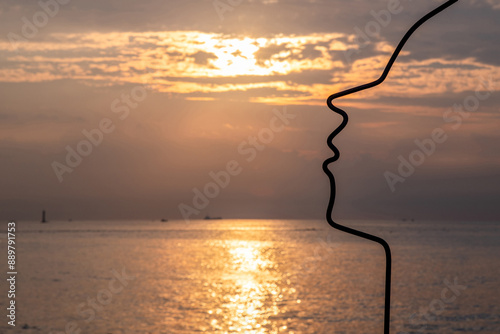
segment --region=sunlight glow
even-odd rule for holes
[[[221,297],[221,303],[217,309],[212,309],[207,313],[215,317],[211,320],[212,329],[220,331],[250,333],[278,333],[279,329],[268,318],[281,313],[279,305],[283,302],[286,294],[296,294],[295,288],[284,289],[278,284],[283,280],[276,272],[271,270],[275,266],[268,250],[270,243],[242,240],[233,240],[224,244],[228,257],[223,259],[228,263],[224,274],[226,285],[233,287]]]
[[[236,98],[254,102],[273,104],[324,104],[324,97],[334,91],[352,87],[377,77],[393,47],[385,41],[376,42],[373,52],[361,50],[352,37],[342,34],[279,35],[267,38],[229,35],[194,31],[167,31],[163,32],[125,32],[78,34],[50,33],[42,43],[19,42],[17,51],[12,51],[8,42],[0,42],[0,48],[6,50],[4,58],[6,66],[0,68],[0,82],[36,82],[72,79],[89,86],[100,87],[128,84],[147,84],[158,92],[181,95],[185,100],[212,101],[220,94],[244,92],[248,94],[238,94]],[[390,82],[375,92],[367,92],[365,96],[357,96],[358,101],[377,98],[382,95],[393,94],[411,96],[451,92],[455,93],[475,90],[476,77],[500,76],[500,67],[482,63],[472,58],[457,60],[436,58],[419,61],[413,60],[396,64]],[[346,54],[356,54],[357,59],[349,63]],[[442,80],[443,76],[449,78],[462,77],[460,80]],[[431,69],[422,74],[422,66]],[[344,100],[355,100],[349,97]]]

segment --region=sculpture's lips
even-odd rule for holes
[[[386,255],[386,273],[385,296],[384,333],[388,334],[390,327],[390,298],[391,276],[391,255],[390,248],[387,242],[379,237],[372,235],[338,224],[333,221],[332,215],[336,194],[336,188],[335,179],[328,167],[332,163],[338,160],[340,156],[340,152],[333,143],[333,139],[344,129],[348,122],[348,116],[346,112],[332,104],[333,100],[345,96],[371,88],[381,84],[385,80],[400,52],[412,34],[425,22],[442,11],[460,0],[449,0],[417,21],[404,36],[396,48],[379,79],[369,83],[331,95],[327,100],[327,104],[330,109],[342,117],[342,122],[329,136],[327,140],[327,144],[334,154],[332,157],[324,161],[323,166],[323,170],[330,180],[331,193],[326,213],[326,218],[328,222],[332,227],[344,232],[358,236],[381,244],[384,248]]]

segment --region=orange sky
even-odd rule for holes
[[[30,2],[0,4],[0,129],[2,164],[2,216],[35,218],[44,207],[60,218],[137,218],[180,217],[179,204],[192,205],[196,191],[212,181],[209,173],[224,170],[230,161],[237,161],[243,170],[212,201],[191,218],[199,218],[208,213],[237,218],[322,218],[328,195],[328,181],[321,171],[321,162],[330,155],[324,141],[339,119],[326,108],[325,100],[330,94],[378,78],[392,50],[410,24],[436,4],[432,1],[404,3],[388,22],[380,21],[380,13],[389,10],[385,1],[347,3],[339,1],[323,2],[245,1],[220,17],[210,1],[152,2],[147,6],[133,1],[102,3],[78,0],[60,7],[33,36],[23,35],[24,25],[43,9]],[[498,219],[500,149],[498,145],[500,66],[497,28],[500,11],[498,1],[478,2],[465,0],[421,29],[411,39],[384,85],[337,102],[351,114],[351,123],[337,141],[342,154],[336,173],[343,196],[338,196],[339,216],[360,218],[398,218],[402,216],[437,218]],[[448,137],[405,181],[390,185],[385,173],[397,173],[401,157],[409,160],[418,142],[425,141],[439,127]],[[67,164],[68,150],[86,149],[80,145],[95,128],[104,133],[74,167]],[[260,140],[278,112],[295,116],[267,143]],[[246,161],[252,149],[257,158]],[[378,34],[372,34],[369,29],[378,26]],[[251,137],[262,141],[253,146]]]

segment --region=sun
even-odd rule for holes
[[[212,61],[212,65],[217,68],[217,74],[221,76],[257,75],[268,75],[267,69],[262,67],[257,64],[257,60],[255,54],[260,48],[255,39],[247,38],[240,39],[229,39],[221,40],[219,45],[210,51],[218,58]]]

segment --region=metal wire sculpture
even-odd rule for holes
[[[384,334],[389,334],[390,330],[390,305],[391,283],[391,267],[392,263],[391,256],[391,251],[388,243],[383,239],[379,237],[338,224],[333,220],[332,215],[336,194],[336,186],[335,179],[332,173],[328,168],[330,164],[338,160],[340,156],[340,152],[333,143],[333,139],[345,128],[348,122],[348,116],[346,112],[332,104],[333,100],[374,87],[384,82],[401,51],[408,40],[417,29],[427,21],[433,17],[459,1],[460,0],[449,0],[437,8],[427,14],[414,24],[407,32],[397,46],[386,66],[381,76],[375,81],[352,88],[329,96],[327,100],[327,104],[330,109],[342,117],[342,122],[329,136],[327,140],[327,144],[334,154],[334,156],[324,161],[322,166],[325,173],[329,177],[331,191],[329,201],[326,212],[326,218],[330,226],[343,232],[351,234],[378,243],[384,247],[386,258],[385,295],[384,324]]]

